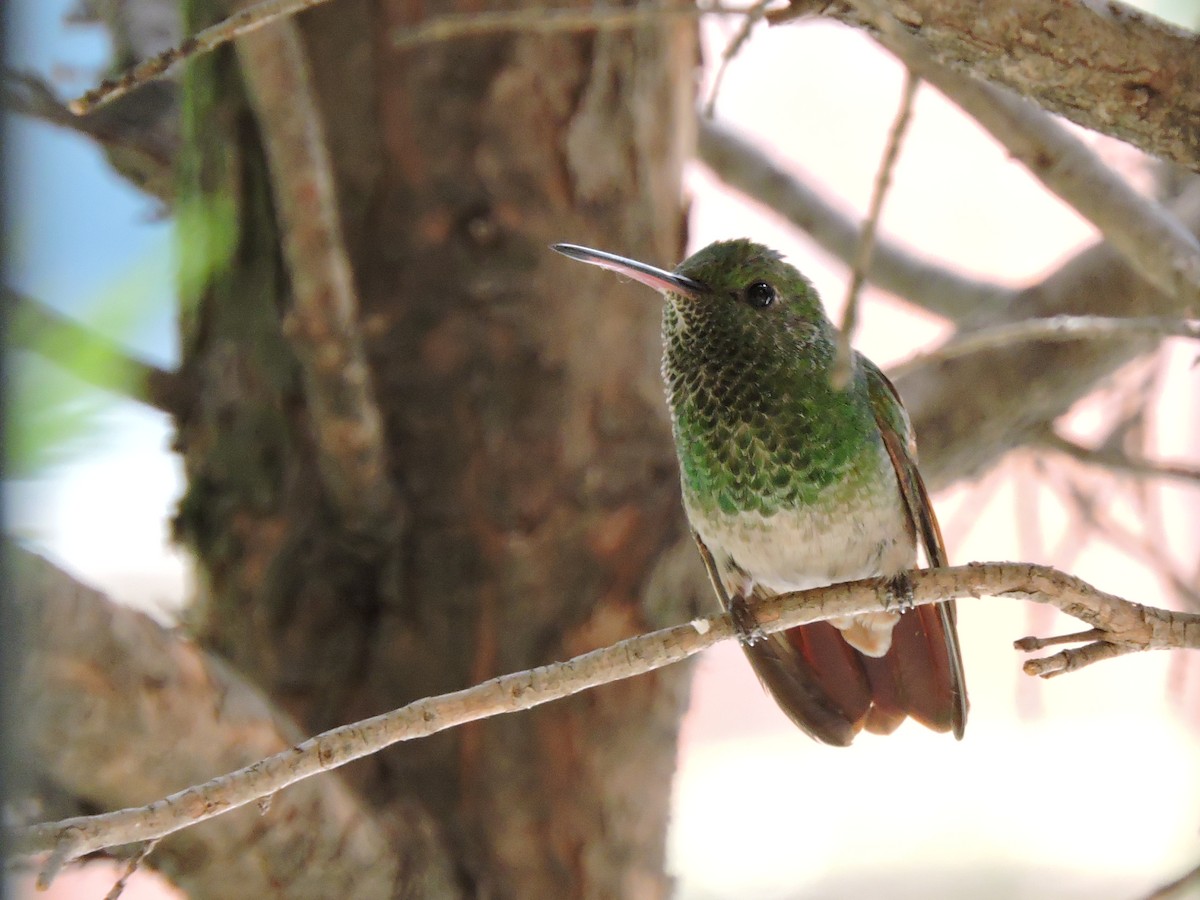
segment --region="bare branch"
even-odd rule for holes
[[[1031,102],[935,62],[921,42],[892,17],[881,0],[851,0],[861,12],[870,16],[881,34],[880,41],[916,73],[969,113],[1038,178],[1044,185],[1092,222],[1143,277],[1193,309],[1200,309],[1200,242],[1158,203],[1138,193],[1074,135]]]
[[[920,82],[911,70],[907,70],[900,103],[888,136],[883,156],[875,180],[867,215],[863,225],[852,268],[838,344],[837,356],[831,375],[831,384],[840,391],[849,383],[852,372],[851,364],[852,354],[851,341],[857,325],[859,297],[874,249],[876,231],[891,177],[911,116],[914,99]]]
[[[1114,546],[1131,555],[1142,558],[1152,568],[1170,591],[1191,608],[1200,609],[1200,593],[1178,569],[1177,565],[1164,545],[1155,541],[1145,533],[1139,533],[1128,527],[1111,514],[1108,503],[1099,502],[1073,478],[1068,475],[1065,485],[1054,485],[1077,511],[1080,518],[1103,536]]]
[[[782,215],[813,238],[823,248],[850,266],[861,238],[861,225],[810,187],[774,163],[749,140],[716,123],[704,120],[699,123],[698,152],[703,163],[724,183]],[[1003,309],[1018,292],[991,282],[973,280],[921,259],[891,242],[877,241],[866,276],[879,287],[914,304],[955,320],[989,309]]]
[[[1104,340],[1012,344],[911,369],[896,381],[922,446],[922,474],[933,491],[956,480],[982,472],[1010,449],[1041,439],[1047,423],[1055,420],[1080,398],[1092,392],[1100,380],[1160,344],[1159,336],[1127,332],[1123,337]],[[1080,251],[1041,282],[1021,291],[1001,310],[983,311],[969,323],[979,329],[1013,322],[1051,317],[1057,314],[1180,318],[1190,314],[1177,297],[1161,293],[1142,280],[1109,245],[1101,243]],[[1200,231],[1200,182],[1194,182],[1170,207],[1189,228]]]
[[[246,37],[237,47],[247,85],[263,134],[295,303],[285,321],[285,329],[302,369],[325,485],[347,524],[365,531],[396,525],[400,519],[386,461],[381,414],[374,395],[358,323],[359,301],[343,237],[331,164],[304,49],[294,21],[280,21],[275,28]]]
[[[1200,466],[1186,463],[1146,459],[1104,448],[1095,449],[1083,446],[1049,430],[1041,442],[1043,446],[1085,463],[1140,476],[1170,478],[1195,482],[1200,481]]]
[[[443,41],[483,34],[513,31],[544,33],[628,28],[666,17],[677,16],[694,17],[707,14],[752,15],[753,9],[711,3],[698,6],[639,7],[624,9],[546,9],[482,12],[433,18],[417,26],[398,31],[392,39],[398,47]],[[115,78],[107,79],[69,104],[70,111],[77,115],[85,114],[163,76],[179,64],[212,51],[238,38],[256,31],[271,23],[322,4],[329,0],[262,0],[185,39],[181,43],[143,61]]]
[[[70,112],[81,116],[104,104],[109,103],[137,88],[164,75],[177,65],[192,58],[209,52],[239,37],[257,30],[280,18],[294,15],[304,10],[323,3],[327,0],[262,0],[187,38],[181,43],[139,63],[131,69],[112,79],[107,79],[69,104]]]
[[[1094,663],[1135,652],[1138,648],[1127,645],[1111,643],[1103,641],[1096,641],[1077,648],[1067,649],[1048,657],[1029,660],[1021,666],[1025,674],[1047,679],[1081,669]]]
[[[157,846],[159,840],[155,839],[144,843],[136,853],[132,855],[127,863],[126,868],[105,897],[104,900],[119,900],[133,875],[137,872],[142,863]],[[45,890],[50,884],[44,884],[39,880],[38,887]]]
[[[671,6],[598,7],[578,9],[555,9],[535,8],[499,11],[488,11],[435,17],[415,26],[398,30],[393,35],[393,46],[405,47],[504,32],[539,34],[625,29],[672,17],[692,18],[707,15],[723,15],[746,16],[754,20],[762,16],[756,6],[732,7],[711,1],[697,5]]]
[[[889,0],[888,6],[909,32],[918,36],[940,63],[1000,84],[1034,100],[1044,108],[1086,128],[1122,139],[1152,154],[1200,171],[1200,37],[1121,2],[1063,3],[1058,0],[1024,0],[1018,3],[990,3],[984,16],[977,0]],[[774,22],[811,14],[830,15],[857,27],[871,27],[856,4],[824,0],[792,0],[790,8],[768,17]]]
[[[144,807],[32,826],[14,831],[12,844],[18,855],[57,852],[71,858],[109,846],[163,836],[276,793],[286,787],[402,741],[413,740],[486,717],[529,709],[606,683],[643,674],[684,659],[739,633],[727,615],[717,615],[633,638],[561,662],[496,678],[465,690],[415,702],[397,710],[331,730],[235,772],[179,792]],[[1051,604],[1104,633],[1098,645],[1116,650],[1086,650],[1090,656],[1174,647],[1200,649],[1200,616],[1141,606],[1103,592],[1074,577],[1045,566],[1011,563],[988,563],[912,573],[913,603],[926,604],[955,597],[1004,596]],[[876,578],[779,596],[755,605],[754,616],[766,634],[819,620],[879,610],[885,599]],[[1084,658],[1080,650],[1071,659]]]
[[[757,0],[746,16],[738,31],[723,50],[708,99],[704,106],[703,117],[709,119],[713,118],[717,101],[724,78],[732,59],[738,54],[749,38],[755,25],[765,17],[767,7],[772,0]]]
[[[3,301],[9,318],[12,347],[38,353],[88,384],[122,395],[168,413],[175,413],[181,394],[178,375],[132,356],[119,344],[32,298],[5,286],[2,290]]]
[[[1117,317],[1061,315],[1043,319],[1031,319],[989,327],[956,335],[941,347],[915,357],[896,367],[894,374],[899,377],[918,367],[980,352],[1029,342],[1063,342],[1081,340],[1104,340],[1125,335],[1144,336],[1200,338],[1200,321],[1162,317],[1121,318]]]

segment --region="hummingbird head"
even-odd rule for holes
[[[829,327],[816,290],[796,268],[783,261],[779,253],[745,238],[712,243],[685,260],[672,272],[617,255],[571,244],[554,244],[553,249],[571,258],[623,274],[661,292],[683,317],[753,332],[767,332],[792,328]]]

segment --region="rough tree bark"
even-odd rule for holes
[[[342,1],[299,18],[333,163],[347,248],[361,305],[358,321],[390,455],[387,479],[397,498],[383,524],[365,530],[334,503],[313,436],[323,425],[297,358],[293,292],[262,148],[263,115],[254,116],[228,51],[192,69],[185,102],[186,174],[180,202],[206,208],[197,254],[233,234],[232,264],[215,270],[185,315],[183,373],[189,394],[179,418],[179,443],[190,479],[176,531],[198,556],[205,596],[194,618],[200,642],[220,652],[310,731],[600,645],[688,615],[685,592],[671,590],[672,607],[656,608],[646,589],[656,563],[681,532],[676,480],[658,377],[657,303],[600,277],[582,275],[545,249],[555,239],[611,242],[667,264],[679,257],[685,244],[680,175],[692,128],[691,71],[696,59],[694,23],[673,22],[622,32],[554,37],[495,36],[401,51],[389,47],[388,31],[425,16],[470,9],[469,4]],[[689,675],[680,668],[590,694],[580,699],[402,747],[352,769],[347,780],[400,829],[432,826],[464,893],[498,896],[662,896],[670,888],[663,869],[669,786]],[[210,868],[194,881],[181,865],[179,881],[197,896],[235,896]],[[220,6],[196,0],[191,25],[203,25],[223,14]],[[417,888],[401,870],[398,893]]]

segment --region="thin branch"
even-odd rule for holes
[[[18,855],[54,853],[70,859],[110,846],[160,837],[276,793],[290,785],[378,751],[398,742],[417,739],[479,719],[529,709],[606,683],[643,674],[680,661],[739,633],[727,615],[722,614],[646,634],[561,662],[496,678],[466,690],[418,701],[388,713],[331,730],[249,766],[142,807],[15,829],[10,844]],[[1077,660],[1109,651],[1087,649],[1112,646],[1119,652],[1176,647],[1200,649],[1200,616],[1141,606],[1106,593],[1050,567],[1012,563],[987,563],[912,573],[913,604],[926,604],[955,597],[1004,596],[1048,603],[1102,631],[1104,637],[1058,665],[1058,669],[1078,667]],[[769,633],[820,620],[878,610],[885,599],[876,579],[865,580],[784,595],[756,604],[753,613],[763,632]]]
[[[331,162],[305,52],[296,23],[282,20],[273,28],[247,37],[236,46],[247,85],[263,135],[294,300],[284,327],[302,369],[324,483],[347,524],[365,531],[398,524],[399,518],[387,464],[381,414],[375,398],[358,322],[359,300],[343,238]]]
[[[1042,0],[987,4],[985,16],[980,4],[955,0],[889,0],[889,6],[907,29],[920,37],[940,63],[1005,86],[1080,126],[1124,140],[1152,154],[1200,171],[1200,58],[1197,35],[1117,0],[1101,3]],[[871,16],[864,16],[854,4],[824,0],[791,0],[789,8],[768,15],[772,23],[807,15],[830,15],[850,25],[872,29]]]
[[[1200,482],[1200,466],[1181,462],[1152,460],[1106,449],[1093,449],[1067,439],[1049,429],[1040,443],[1047,448],[1064,454],[1081,462],[1140,476],[1170,478],[1193,482]]]
[[[253,32],[280,18],[294,15],[327,0],[262,0],[187,38],[180,44],[143,61],[116,77],[102,81],[99,85],[68,104],[70,111],[77,115],[83,115],[101,105],[106,104],[164,75],[178,64],[212,51],[240,36]]]
[[[1052,344],[1022,343],[918,368],[895,380],[923,447],[922,475],[934,491],[961,478],[980,474],[1013,448],[1038,441],[1047,426],[1119,368],[1158,345],[1157,337],[1130,335],[1123,340],[1075,341]],[[1180,318],[1192,315],[1175,297],[1158,292],[1138,276],[1108,243],[1098,243],[1075,253],[1042,281],[1023,290],[1004,309],[984,311],[969,322],[976,329],[1070,313],[1120,317],[1137,316]],[[1170,205],[1173,213],[1200,235],[1200,180],[1196,180]]]
[[[1200,308],[1200,242],[1160,204],[1140,194],[1067,129],[1029,101],[937,63],[922,42],[910,35],[879,0],[850,0],[862,14],[869,16],[880,32],[880,41],[923,79],[933,85],[975,119],[1049,189],[1095,225],[1144,279],[1177,298],[1192,309]]]
[[[737,32],[722,52],[721,58],[703,114],[704,118],[711,119],[715,112],[716,103],[727,71],[732,60],[740,51],[748,39],[755,25],[765,17],[766,8],[774,0],[758,0],[749,11]]]
[[[139,849],[129,860],[124,871],[103,900],[119,900],[133,875],[137,872],[141,865],[158,844],[158,840],[154,839],[144,843]],[[38,887],[43,890],[49,887],[49,883],[43,884],[39,878]]]
[[[852,354],[851,341],[857,325],[859,298],[874,249],[876,232],[893,171],[911,117],[914,99],[921,80],[910,70],[906,70],[900,103],[888,136],[883,156],[875,180],[867,215],[862,228],[849,282],[838,344],[837,355],[831,375],[831,382],[835,389],[842,390],[849,384],[852,373]]]
[[[782,167],[775,164],[750,140],[715,122],[700,120],[697,150],[701,160],[719,180],[781,215],[809,235],[828,252],[850,266],[861,240],[860,224]],[[1004,309],[1018,292],[991,282],[971,279],[921,259],[889,241],[878,241],[866,274],[875,285],[909,302],[957,321],[986,309]]]
[[[700,6],[638,7],[626,9],[542,9],[501,12],[490,11],[434,18],[419,25],[396,32],[392,38],[397,47],[449,40],[476,35],[518,30],[539,33],[627,28],[665,17],[677,16],[694,17],[707,14],[749,15],[752,10],[713,3]],[[262,0],[185,39],[181,43],[141,62],[118,76],[105,80],[68,104],[70,111],[76,115],[85,114],[163,76],[178,65],[209,52],[278,20],[293,16],[329,0]]]
[[[694,18],[706,15],[728,15],[761,18],[763,13],[756,11],[757,7],[730,7],[716,2],[682,6],[647,6],[571,9],[532,8],[502,11],[488,11],[440,16],[416,25],[396,30],[392,36],[393,47],[407,47],[498,33],[513,32],[543,34],[626,29],[673,17]]]
[[[0,290],[9,319],[12,347],[37,353],[89,384],[130,398],[167,413],[175,412],[182,393],[178,375],[132,356],[119,344],[33,298],[5,286]]]
[[[1112,643],[1101,640],[1080,647],[1064,650],[1051,656],[1026,661],[1022,667],[1023,672],[1028,675],[1047,679],[1078,670],[1098,662],[1135,652],[1140,649],[1131,645]],[[1018,649],[1024,649],[1021,645],[1023,641],[1015,641],[1014,646]]]
[[[1182,337],[1200,340],[1200,321],[1155,316],[1130,318],[1099,316],[1061,315],[1043,319],[1031,319],[984,328],[955,336],[938,348],[911,358],[895,368],[893,375],[899,377],[922,366],[1017,344],[1036,342],[1063,342],[1081,340],[1102,340],[1126,336]]]
[[[1054,485],[1077,511],[1081,519],[1102,535],[1113,546],[1132,556],[1139,557],[1149,565],[1166,587],[1191,608],[1200,609],[1200,593],[1177,569],[1177,565],[1164,545],[1155,542],[1127,527],[1109,512],[1109,503],[1098,502],[1068,474],[1064,486]]]

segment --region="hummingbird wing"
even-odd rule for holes
[[[792,721],[813,738],[832,745],[848,746],[866,721],[872,705],[872,687],[859,661],[860,656],[828,622],[816,622],[743,643],[743,649],[757,677]],[[693,535],[722,608],[738,617],[737,605],[751,598],[730,595],[727,585],[745,580],[745,575],[728,556],[719,552],[716,557],[694,528]]]
[[[951,730],[959,740],[963,735],[968,706],[962,660],[956,629],[956,609],[953,600],[943,603],[922,606],[904,615],[894,628],[892,648],[882,659],[863,658],[872,687],[887,685],[892,696],[886,698],[873,690],[880,715],[880,730],[890,730],[907,713],[937,731]],[[948,566],[943,536],[917,465],[916,445],[906,411],[892,382],[872,363],[860,354],[857,359],[866,372],[870,403],[915,534],[923,548],[930,567]],[[872,720],[868,718],[867,729],[874,730]]]

